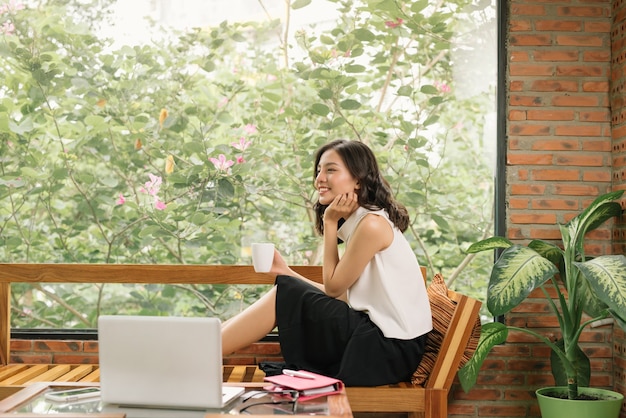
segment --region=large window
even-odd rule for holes
[[[21,2],[13,0],[0,6],[0,258],[5,262],[249,264],[249,243],[258,240],[272,240],[292,264],[319,264],[321,248],[311,222],[311,209],[316,197],[312,185],[312,153],[329,139],[346,138],[367,142],[375,151],[400,200],[409,208],[412,222],[407,234],[419,260],[430,272],[441,271],[451,286],[481,298],[491,259],[471,260],[463,251],[469,244],[493,233],[493,188],[496,141],[497,22],[495,1],[421,1],[295,0],[288,8],[283,0],[141,1],[56,0]],[[114,312],[230,316],[259,295],[264,289],[223,287],[78,285],[13,285],[13,327],[92,328],[98,313]]]

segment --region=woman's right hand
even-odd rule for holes
[[[293,275],[293,271],[291,269],[287,264],[278,250],[275,247],[274,252],[274,256],[271,268],[270,269],[270,273],[276,275]]]

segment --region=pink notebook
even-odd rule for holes
[[[299,370],[298,372],[311,377],[307,378],[292,376],[284,374],[265,377],[264,380],[273,384],[274,386],[265,389],[273,391],[286,390],[297,390],[299,393],[298,401],[304,401],[315,398],[340,393],[343,389],[344,385],[342,381],[338,379],[302,370]]]

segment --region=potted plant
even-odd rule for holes
[[[593,322],[612,317],[619,326],[626,330],[626,257],[622,255],[605,255],[594,258],[585,255],[585,235],[609,219],[623,213],[620,204],[614,201],[623,195],[625,191],[616,191],[599,196],[585,209],[565,225],[560,225],[561,246],[535,239],[526,245],[515,244],[502,237],[492,237],[471,245],[467,251],[473,253],[489,250],[503,249],[493,267],[488,285],[486,306],[494,317],[504,315],[520,304],[533,290],[540,288],[545,294],[553,313],[557,317],[561,333],[561,339],[554,341],[530,329],[508,326],[498,322],[484,324],[478,348],[473,358],[459,372],[460,381],[466,392],[474,384],[482,364],[492,347],[505,341],[509,330],[521,331],[532,335],[551,347],[551,368],[557,387],[538,389],[537,394],[543,418],[552,417],[545,404],[553,399],[558,404],[558,416],[575,417],[574,412],[581,412],[587,417],[618,417],[624,397],[619,393],[586,388],[590,380],[590,361],[578,344],[583,330]],[[597,406],[608,402],[584,401],[580,400],[602,398],[599,392],[608,392],[608,397],[615,404],[609,412],[590,412],[585,405]],[[557,296],[553,301],[545,287],[548,282],[553,285]],[[564,403],[573,405],[573,412],[568,412]]]

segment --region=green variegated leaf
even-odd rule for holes
[[[626,317],[626,256],[622,255],[606,255],[581,263],[575,263],[584,276],[599,299],[622,318]]]
[[[557,246],[553,244],[540,240],[532,240],[528,245],[528,247],[534,250],[546,259],[550,260],[553,264],[558,265],[562,264],[563,256],[563,250]]]
[[[566,225],[558,224],[561,235],[562,243],[565,252],[566,250],[571,247],[572,237],[575,237],[576,231],[573,229],[574,227],[571,223]]]
[[[567,226],[570,235],[574,242],[582,245],[583,238],[586,233],[596,228],[609,219],[620,214],[622,210],[620,205],[613,201],[623,196],[624,190],[620,190],[602,195],[597,198],[584,210],[577,216],[568,222]]]
[[[613,317],[618,325],[624,330],[626,330],[626,317],[624,312],[619,313],[612,310],[608,310]]]
[[[470,246],[466,251],[468,253],[476,253],[488,250],[492,250],[498,248],[506,248],[510,247],[514,244],[507,239],[502,237],[496,236],[475,243]]]
[[[487,295],[487,307],[494,316],[505,314],[522,302],[534,289],[542,285],[559,271],[554,264],[531,249],[520,245],[515,245],[504,250],[492,269]]]
[[[468,392],[476,382],[478,374],[485,359],[493,347],[497,345],[505,342],[508,335],[508,328],[503,324],[499,322],[482,324],[480,339],[476,351],[470,360],[458,372],[458,376],[461,384],[465,392]]]
[[[581,302],[582,300],[583,311],[591,317],[594,318],[600,317],[606,315],[607,305],[601,301],[590,286],[588,280],[581,279],[579,283],[579,288],[578,292]]]

